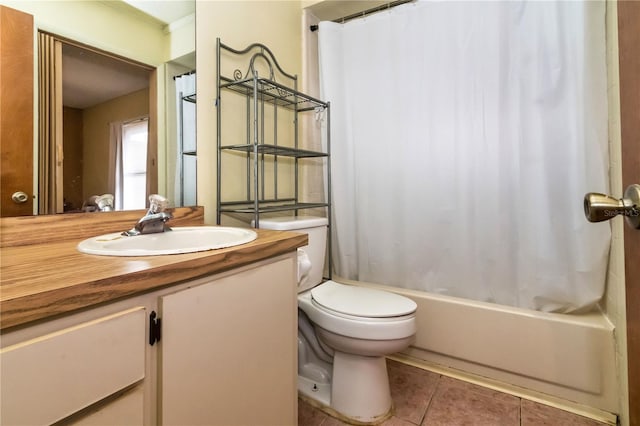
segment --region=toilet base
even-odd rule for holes
[[[392,415],[392,405],[385,357],[365,357],[338,352],[334,354],[333,373],[331,383],[326,383],[298,374],[298,392],[305,400],[330,415],[346,423],[358,425],[373,425],[381,423]]]
[[[297,384],[299,393],[311,399],[316,401],[322,405],[328,407],[330,406],[331,392],[331,383],[320,383],[299,374]]]
[[[358,422],[367,423],[377,423],[390,416],[392,409],[392,401],[391,397],[385,357],[371,357],[354,355],[335,351],[333,369],[333,378],[331,386],[331,407],[343,415]]]

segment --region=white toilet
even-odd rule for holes
[[[409,346],[416,332],[415,312],[417,306],[412,300],[392,293],[328,281],[322,282],[326,246],[327,218],[299,216],[261,219],[259,228],[307,233],[310,244],[298,250],[298,390],[304,395],[334,410],[339,414],[358,423],[375,423],[388,417],[392,408],[385,356],[402,350]]]

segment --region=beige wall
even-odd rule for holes
[[[83,161],[82,157],[83,147],[83,125],[82,110],[68,107],[63,107],[63,149],[64,153],[63,174],[63,194],[65,206],[65,211],[74,210],[81,208],[84,200],[82,191],[83,185],[82,167]]]
[[[148,64],[156,66],[167,60],[168,49],[166,38],[161,26],[145,20],[134,14],[127,13],[121,8],[116,6],[117,2],[79,1],[56,1],[0,0],[3,4],[33,15],[35,25],[38,30],[43,30]]]
[[[205,206],[205,223],[215,224],[216,198],[216,112],[214,104],[216,93],[216,38],[219,37],[226,44],[237,49],[243,48],[252,42],[259,42],[268,46],[274,53],[283,69],[292,74],[301,74],[301,21],[302,11],[300,1],[224,1],[220,2],[200,1],[196,3],[197,83],[198,93],[197,115],[198,165],[198,204]]]
[[[168,56],[166,60],[172,60],[194,52],[195,52],[195,13],[168,25],[168,33],[166,33],[166,37],[168,37]]]
[[[84,126],[83,131],[84,146],[83,151],[83,195],[85,199],[92,195],[98,195],[108,192],[109,166],[109,146],[110,130],[109,123],[117,121],[124,121],[139,118],[149,114],[149,89],[143,89],[84,110],[83,117]]]

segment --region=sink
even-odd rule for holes
[[[78,244],[77,248],[81,253],[109,256],[150,256],[189,253],[230,247],[247,243],[257,239],[257,234],[253,230],[242,228],[214,226],[198,226],[194,227],[175,227],[170,231],[160,233],[131,236],[123,236],[119,233],[106,234],[84,240]]]

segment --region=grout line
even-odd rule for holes
[[[427,406],[423,414],[419,423],[419,425],[423,425],[422,424],[425,420],[427,416],[427,414],[433,403],[433,401],[439,388],[441,384],[442,375],[440,373],[434,390],[430,398],[429,399]]]
[[[592,407],[587,406],[569,401],[556,397],[532,390],[501,382],[477,375],[416,358],[402,353],[398,353],[387,357],[392,360],[439,374],[445,376],[454,378],[486,388],[512,395],[521,399],[520,406],[522,406],[522,398],[555,408],[609,425],[613,426],[617,426],[617,415]]]
[[[522,398],[520,398],[519,408],[519,425],[522,426]]]

